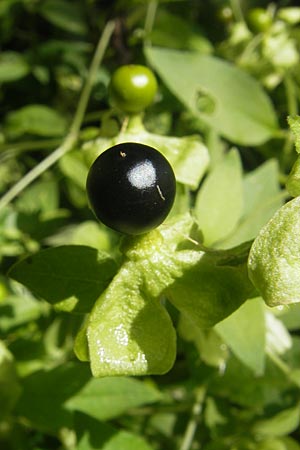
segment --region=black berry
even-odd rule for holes
[[[176,188],[175,177],[172,168],[167,160],[160,152],[149,146],[138,143],[122,143],[108,149],[95,160],[89,171],[87,179],[87,192],[90,204],[97,218],[106,225],[113,229],[123,233],[135,235],[147,232],[161,224],[167,216],[171,209],[174,201]]]

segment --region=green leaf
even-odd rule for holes
[[[83,160],[81,153],[77,151],[73,151],[68,153],[61,158],[59,162],[59,166],[63,174],[75,183],[79,187],[84,191],[86,187],[86,180],[88,172],[86,165]]]
[[[16,327],[39,318],[45,310],[44,305],[32,298],[24,295],[25,296],[8,296],[4,301],[0,303],[0,328],[1,332],[6,332]]]
[[[260,298],[249,300],[245,303],[231,315],[221,322],[216,325],[215,329],[236,356],[257,375],[261,375],[264,371],[265,361],[265,334],[266,336],[264,305]]]
[[[201,34],[200,30],[192,26],[191,23],[185,20],[180,16],[172,14],[160,6],[157,12],[155,23],[150,35],[151,43],[155,46],[182,49],[186,49],[197,50],[202,53],[207,54],[212,52],[213,48],[210,42]],[[173,33],[175,29],[177,33]]]
[[[271,438],[259,442],[257,446],[256,445],[256,450],[289,450],[289,447],[287,447],[282,439]]]
[[[21,388],[17,376],[17,372],[15,367],[13,355],[11,354],[2,341],[0,341],[0,402],[1,406],[0,413],[0,420],[3,420],[12,410],[21,392]]]
[[[16,407],[17,413],[24,417],[38,427],[47,430],[57,431],[63,427],[71,427],[73,420],[72,413],[65,408],[64,403],[85,385],[91,377],[89,369],[85,364],[71,363],[67,363],[50,370],[40,370],[33,373],[23,379],[23,391]]]
[[[271,218],[282,205],[283,201],[283,197],[279,182],[279,170],[277,162],[271,159],[261,165],[253,171],[246,174],[243,181],[244,198],[243,205],[243,211],[241,219],[237,226],[233,231],[220,245],[227,248],[238,245],[244,242],[249,241],[255,238],[261,229]]]
[[[84,19],[83,13],[79,4],[73,1],[72,4],[65,0],[46,0],[41,3],[40,12],[42,16],[52,24],[66,31],[76,34],[80,35],[84,35],[88,31],[86,23]]]
[[[235,266],[225,265],[219,265],[217,256],[206,254],[201,257],[201,260],[190,269],[185,271],[183,275],[174,282],[167,291],[169,295],[169,300],[185,315],[197,326],[201,328],[208,328],[213,326],[235,311],[246,299],[253,295],[253,288],[247,276],[245,264],[239,264]]]
[[[200,190],[196,199],[195,210],[197,221],[204,237],[204,243],[209,246],[218,241],[222,240],[234,230],[241,216],[243,208],[243,199],[242,170],[239,155],[236,150],[232,150],[224,158],[212,171],[205,180]]]
[[[294,303],[300,301],[299,275],[300,271],[300,197],[296,197],[278,210],[273,217],[263,228],[255,240],[250,251],[248,263],[249,275],[253,283],[269,306]]]
[[[295,145],[297,153],[300,153],[300,116],[288,116],[288,121],[289,127],[290,127],[295,139]]]
[[[259,145],[271,138],[277,127],[277,120],[271,102],[260,86],[258,82],[240,69],[223,60],[195,52],[186,52],[152,47],[148,47],[145,52],[150,63],[162,78],[166,85],[179,100],[191,111],[229,140],[244,145]]]
[[[149,297],[144,290],[141,290],[141,282],[140,275],[132,261],[124,264],[107,289],[97,301],[90,315],[86,329],[91,367],[93,375],[97,377],[115,375],[136,375],[159,374],[167,372],[173,365],[176,353],[176,341],[175,332],[167,312],[157,299]]]
[[[142,405],[152,403],[160,400],[161,394],[152,386],[138,380],[122,377],[113,378],[108,377],[99,379],[94,378],[87,382],[80,391],[76,392],[75,396],[69,398],[65,404],[66,408],[70,410],[75,410],[86,414],[94,418],[102,421],[111,419],[119,416],[123,414],[128,410],[132,408],[136,408]]]
[[[143,450],[151,450],[151,448],[142,437],[126,431],[119,431],[108,423],[101,423],[82,414],[75,415],[75,425],[78,438],[78,444],[76,448],[78,450],[124,450],[130,450],[134,449]]]
[[[24,77],[29,73],[30,69],[28,64],[25,59],[21,54],[14,52],[2,52],[0,55],[0,83],[13,82],[20,79]]]
[[[22,193],[16,202],[17,208],[19,211],[23,211],[29,213],[40,211],[46,214],[56,210],[59,205],[59,189],[57,181],[53,180],[41,180],[30,186],[25,190]]]
[[[16,111],[9,113],[6,118],[5,125],[5,132],[12,138],[17,138],[25,134],[32,134],[37,136],[48,137],[62,136],[66,131],[66,119],[56,111],[49,107],[44,105],[28,105]]]
[[[114,261],[105,254],[90,247],[73,245],[47,249],[24,259],[12,267],[9,272],[9,276],[14,279],[23,284],[37,296],[41,297],[61,310],[65,311],[84,312],[88,312],[101,293],[107,286],[114,275],[116,268]]]
[[[300,417],[300,408],[298,403],[297,405],[291,408],[282,411],[276,414],[272,417],[258,421],[253,427],[253,432],[259,436],[268,437],[278,437],[286,435],[291,433],[296,430],[299,425]]]

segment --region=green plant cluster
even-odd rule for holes
[[[0,4],[0,407],[0,448],[7,450],[270,450],[300,450],[300,158],[300,8],[287,1],[273,3],[237,1],[150,0],[106,1],[88,0],[3,0]],[[138,236],[121,235],[98,222],[89,207],[86,191],[86,179],[90,166],[104,150],[127,141],[152,146],[164,155],[174,170],[177,186],[175,202],[168,218],[156,229]],[[150,84],[137,93],[132,74],[149,76]]]

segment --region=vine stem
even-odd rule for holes
[[[195,402],[193,406],[191,417],[187,425],[181,446],[179,450],[190,450],[193,442],[194,438],[199,422],[199,417],[202,411],[202,407],[203,401],[205,394],[205,389],[200,388],[197,393]]]
[[[0,200],[0,210],[6,206],[30,184],[60,159],[65,154],[73,148],[78,138],[79,133],[84,117],[95,78],[96,73],[101,63],[115,27],[115,23],[112,21],[108,21],[102,33],[96,48],[90,67],[87,78],[80,96],[77,108],[72,122],[69,131],[61,145],[55,149],[52,153],[43,160],[30,171],[11,188]]]

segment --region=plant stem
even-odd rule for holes
[[[241,22],[245,22],[245,21],[240,3],[240,1],[238,0],[230,0],[230,2],[231,8],[235,17],[237,21]]]
[[[197,393],[195,402],[193,406],[191,417],[186,428],[185,434],[181,445],[180,450],[190,450],[192,445],[193,441],[199,422],[199,417],[202,411],[202,406],[205,393],[205,389],[204,388],[200,388]]]
[[[106,25],[100,38],[92,60],[87,79],[82,91],[75,114],[74,118],[69,131],[62,144],[29,172],[10,189],[0,200],[0,209],[4,207],[8,204],[31,183],[61,158],[65,154],[73,148],[77,140],[86,110],[97,70],[102,60],[114,30],[115,25],[113,21],[109,21]]]
[[[151,0],[149,3],[145,20],[144,29],[144,36],[145,34],[144,43],[146,45],[151,45],[150,35],[152,31],[155,20],[156,13],[158,5],[158,4],[157,0]]]

